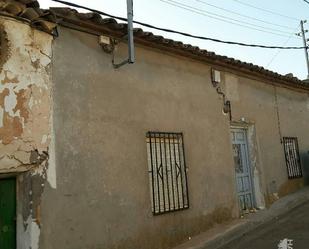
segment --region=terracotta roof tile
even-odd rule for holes
[[[33,27],[49,33],[56,36],[55,30],[56,24],[56,19],[54,15],[48,10],[39,9],[41,8],[37,0],[0,0],[0,11],[2,14],[13,16],[20,19],[27,20]]]
[[[49,33],[55,34],[56,23],[63,25],[66,23],[70,23],[73,25],[94,29],[98,32],[103,33],[103,31],[122,38],[127,32],[127,25],[124,23],[118,23],[115,19],[109,18],[102,18],[102,16],[96,13],[79,13],[77,10],[69,8],[51,8],[48,10],[43,10],[39,8],[39,4],[37,0],[0,0],[0,13],[28,20],[34,27]],[[263,77],[270,81],[273,80],[281,84],[303,89],[309,90],[309,84],[302,81],[295,77],[281,75],[277,73],[256,65],[225,56],[218,55],[213,52],[194,46],[170,39],[167,39],[162,36],[155,35],[151,32],[144,31],[140,28],[135,28],[134,31],[135,38],[138,42],[150,44],[153,47],[163,48],[174,53],[179,53],[188,57],[193,56],[193,58],[228,67],[235,70],[239,69],[241,71],[245,73],[253,73],[257,76]],[[50,25],[51,22],[55,25]]]

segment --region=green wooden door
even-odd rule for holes
[[[16,183],[14,177],[9,179],[0,179],[0,249],[16,249],[16,192]]]

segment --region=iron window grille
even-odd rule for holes
[[[297,137],[283,137],[283,141],[285,156],[287,169],[288,173],[288,177],[289,179],[298,178],[302,177],[302,172],[300,159],[299,152],[298,142]]]
[[[183,133],[152,132],[147,132],[146,136],[148,161],[148,170],[149,174],[151,195],[152,211],[154,215],[181,210],[189,208],[188,188],[187,181],[187,170],[185,160],[183,137]]]

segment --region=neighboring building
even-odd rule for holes
[[[120,61],[126,57],[126,43],[120,42],[114,46],[100,46],[98,35],[110,37],[112,42],[122,39],[126,32],[126,25],[117,23],[112,19],[103,19],[95,14],[83,14],[67,8],[58,8],[42,11],[35,0],[0,1],[1,59],[0,90],[0,247],[6,249],[100,249],[162,249],[171,247],[219,223],[230,220],[251,209],[267,207],[277,199],[302,187],[307,165],[300,162],[309,149],[309,86],[296,78],[283,76],[254,65],[242,62],[148,33],[139,29],[135,31],[136,63],[115,69],[112,64],[113,55],[109,53],[114,49],[115,60]]]

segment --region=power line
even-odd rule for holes
[[[231,24],[258,31],[275,35],[285,37],[289,37],[286,35],[282,35],[285,34],[290,34],[290,32],[287,32],[270,28],[265,27],[244,22],[231,18],[223,17],[225,16],[215,14],[189,6],[172,0],[160,0],[160,1],[173,6],[186,10],[190,12],[205,16],[211,18],[225,22],[229,24]],[[264,30],[265,29],[271,30],[275,31],[275,32]],[[276,32],[280,32],[283,34],[274,33]],[[209,13],[210,14],[205,14],[205,13]],[[252,25],[250,26],[247,25]]]
[[[274,15],[275,15],[286,18],[293,20],[299,21],[299,19],[297,18],[285,15],[269,10],[255,6],[239,0],[232,0],[239,3],[240,4],[262,11],[273,14]]]
[[[230,18],[220,15],[215,14],[189,6],[175,1],[169,0],[159,0],[161,1],[179,8],[195,13],[201,15],[218,20],[231,24],[258,31],[275,35],[285,37],[289,37],[286,35],[282,35],[285,34],[289,34],[291,33],[287,32],[270,28],[249,23],[240,21],[232,18]],[[265,29],[271,30],[275,31],[275,32],[264,30]],[[279,32],[283,34],[274,33]],[[234,22],[232,22],[228,20],[232,20]],[[205,13],[209,13],[210,14],[205,14]],[[252,26],[247,26],[250,25]],[[257,27],[259,28],[254,28]]]
[[[196,1],[205,5],[207,5],[220,10],[237,15],[243,17],[253,20],[261,22],[267,24],[279,27],[288,29],[293,30],[293,28],[288,26],[278,24],[271,22],[270,22],[256,18],[251,16],[245,15],[235,11],[230,10],[214,5],[201,0],[196,0]]]
[[[308,4],[309,4],[309,1],[307,0],[302,0],[305,2]]]
[[[214,38],[207,37],[194,35],[187,33],[170,29],[157,27],[150,24],[145,23],[137,21],[132,21],[136,24],[153,29],[154,29],[165,32],[177,34],[182,35],[188,37],[204,40],[233,45],[236,45],[250,47],[262,48],[277,49],[304,49],[304,47],[297,47],[289,46],[291,47],[275,46],[271,46],[255,44],[248,44],[239,42],[227,41],[222,40]],[[125,18],[113,15],[97,10],[83,6],[76,4],[60,0],[52,0],[52,1],[64,4],[69,6],[83,9],[106,16],[112,18],[127,22],[127,19]]]
[[[268,68],[270,65],[275,59],[282,51],[283,50],[278,50],[270,60],[267,64],[266,68]],[[288,38],[283,44],[283,46],[286,46],[294,34],[295,31],[296,32],[298,30],[300,25],[298,25],[294,32],[290,35],[290,37],[288,37]]]

